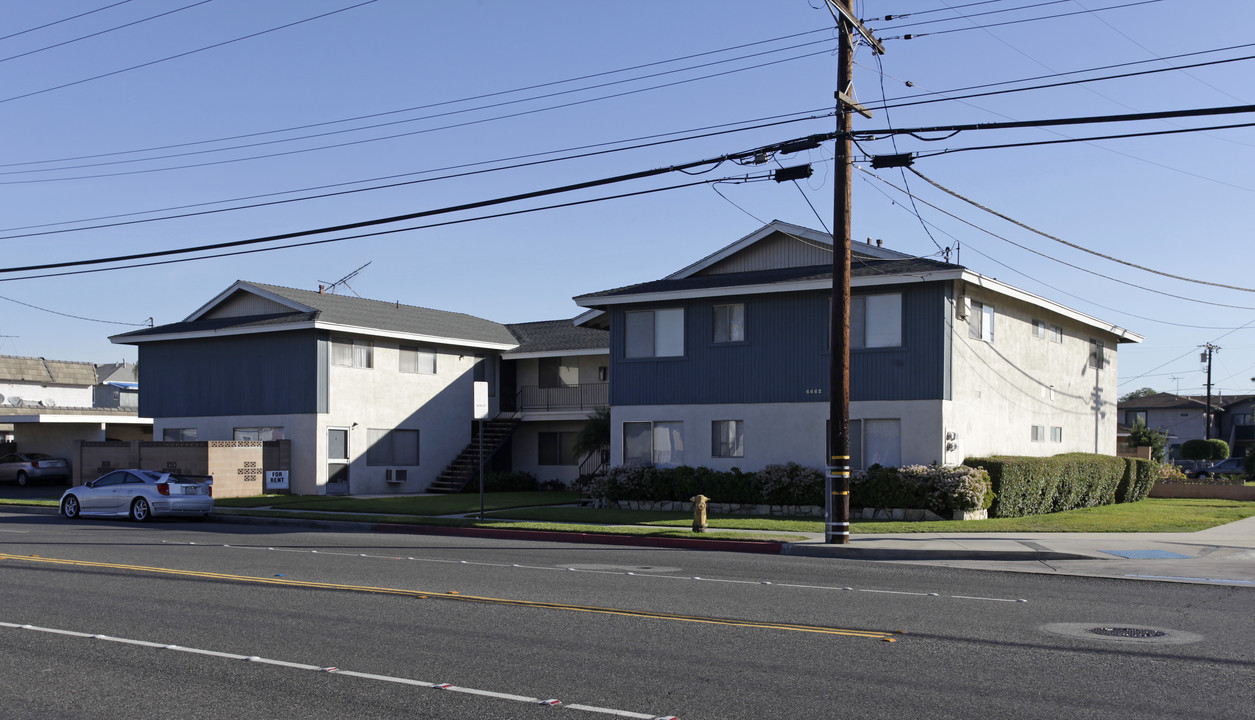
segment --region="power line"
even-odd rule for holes
[[[55,21],[0,37],[0,41],[5,40],[25,34],[43,29],[99,12],[128,3],[132,0],[121,0],[121,1],[99,8],[81,13]]]
[[[0,104],[22,99],[113,76],[195,54],[281,30],[323,18],[377,2],[379,0],[365,0],[357,4],[272,28],[158,59],[78,80],[1,99]]]
[[[6,240],[92,230],[170,220],[285,204],[451,179],[614,153],[777,126],[816,119],[816,116],[805,117],[765,122],[755,125],[608,149],[451,174],[286,199],[158,217],[55,230],[0,236],[0,240]],[[601,147],[674,134],[664,134],[558,150],[527,154],[502,159],[470,163],[382,178],[378,178],[260,195],[129,214],[133,215],[251,199],[368,182],[395,177],[406,177],[537,157],[575,150]],[[50,223],[44,225],[10,228],[5,231],[43,227],[67,223]],[[84,222],[121,216],[114,216],[65,222]],[[734,125],[773,119],[761,118],[757,121],[743,121]],[[690,132],[709,128],[699,128]]]
[[[700,180],[674,185],[570,202],[504,212],[482,216],[444,221],[409,227],[384,230],[369,233],[295,243],[263,248],[225,252],[190,258],[183,258],[137,263],[122,266],[76,270],[8,278],[0,278],[0,282],[78,275],[192,262],[209,259],[238,256],[320,245],[352,240],[455,225],[577,206],[686,188],[705,184],[726,183],[735,181],[750,182],[770,180],[770,175]]]
[[[0,164],[0,167],[18,167],[30,165],[69,162],[121,155],[145,153],[279,134],[442,107],[588,80],[747,48],[827,31],[827,29],[794,34],[622,68],[500,91],[351,117],[223,137],[136,149],[50,159]],[[571,91],[533,96],[522,99],[458,110],[453,113],[436,114],[394,122],[371,125],[339,131],[346,132],[383,127],[401,122],[410,122],[522,102],[543,99],[566,93],[588,90],[690,70],[799,48],[832,41],[825,39],[699,65],[596,85],[587,86]],[[263,145],[267,142],[216,149],[210,152]],[[281,142],[325,136],[319,134],[273,141]],[[182,156],[169,155],[145,160]]]
[[[1103,253],[1063,239],[1032,227],[1024,223],[992,209],[940,184],[924,175],[914,168],[910,168],[911,172],[938,189],[981,210],[1031,232],[1071,248],[1129,267],[1171,279],[1219,288],[1255,293],[1255,289],[1230,285],[1191,278],[1150,268]]]
[[[388,217],[233,241],[169,250],[163,250],[100,258],[4,268],[0,268],[0,273],[25,272],[110,263],[164,256],[208,251],[277,241],[388,224],[426,217],[481,208],[656,176],[672,172],[681,172],[709,165],[712,170],[725,162],[742,160],[764,153],[793,152],[818,146],[821,142],[833,139],[835,133],[800,138],[707,159],[565,185],[440,208]]]
[[[920,100],[913,100],[909,97],[887,99],[884,105],[874,106],[870,109],[881,109],[891,107],[905,107],[942,102],[1000,95],[1043,89],[1071,86],[1094,82],[1135,77],[1251,60],[1254,56],[1242,56],[1240,57],[1126,73],[1018,88]],[[932,95],[1018,83],[1041,79],[1071,75],[1148,63],[1154,61],[1137,61],[1115,65],[1044,75],[1031,78],[978,85],[952,90],[930,92],[925,95]],[[1223,49],[1228,50],[1255,46],[1255,42]],[[1177,56],[1171,56],[1167,59],[1189,56],[1196,53]],[[1223,51],[1202,51],[1206,53]]]
[[[86,35],[73,38],[68,40],[3,58],[0,58],[1,63],[35,54],[60,47],[136,25],[208,3],[213,0],[201,0],[189,5],[120,25]]]
[[[897,31],[904,28],[935,24],[975,18],[990,15],[1021,11],[1035,8],[1072,2],[1074,0],[1046,0],[1046,1],[1028,5],[999,9],[967,14],[957,13],[952,17],[913,22],[895,26],[890,29]],[[881,21],[892,22],[909,18],[919,13],[910,13],[899,15],[892,15],[885,18],[873,20],[865,20],[865,22],[876,22]],[[946,8],[941,8],[926,12],[942,12],[946,10],[954,10],[964,6],[951,6]],[[1045,18],[1031,18],[1035,19],[1047,19]]]
[[[1243,306],[1212,302],[1174,294],[1140,285],[1113,277],[1063,260],[1031,248],[980,226],[945,210],[921,198],[915,198],[920,202],[964,224],[1030,253],[1073,269],[1114,282],[1148,292],[1180,300],[1216,307],[1245,310],[1255,310],[1255,307]],[[905,191],[866,169],[857,168],[861,171],[900,192]]]
[[[1125,139],[1204,132],[1219,130],[1255,127],[1255,123],[1241,123],[1193,128],[1181,128],[1173,130],[1155,131],[1136,133],[1126,133],[1046,141],[1038,141],[955,148],[929,153],[920,153],[915,157],[924,158],[969,151],[1018,148],[1106,140]]]
[[[1021,19],[983,25],[976,25],[965,27],[899,36],[878,38],[882,41],[916,39],[933,35],[940,35],[979,29],[984,29],[1044,20],[1055,19],[1101,11],[1119,9],[1160,2],[1162,0],[1138,0],[1140,1],[1118,5],[1046,16]]]
[[[1110,115],[1043,119],[1020,121],[947,125],[916,128],[894,128],[859,131],[853,134],[861,138],[874,139],[878,136],[888,136],[898,134],[906,134],[918,137],[925,133],[949,132],[954,133],[981,130],[1018,129],[1090,124],[1098,124],[1141,121],[1145,120],[1255,113],[1255,105],[1232,106]]]
[[[57,182],[141,174],[228,164],[299,154],[320,150],[339,148],[482,124],[586,104],[592,102],[628,96],[650,91],[728,75],[750,69],[765,67],[823,54],[827,54],[827,50],[759,64],[748,68],[740,68],[662,84],[620,92],[589,99],[580,100],[502,115],[390,135],[343,142],[315,147],[264,154],[231,159],[157,168],[67,177],[6,181],[0,181],[0,185],[8,185]],[[17,174],[31,172],[48,172],[58,170],[54,169],[4,173],[0,174]]]
[[[0,295],[0,299],[44,312],[69,318],[99,323],[138,327],[147,327],[148,323],[133,323],[98,319],[80,316],[53,310],[28,303]]]

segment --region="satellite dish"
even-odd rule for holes
[[[13,406],[18,407],[22,406],[23,402],[22,398],[14,396],[9,398],[9,403]]]

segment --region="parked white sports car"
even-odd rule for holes
[[[60,502],[61,513],[71,519],[83,516],[104,516],[127,517],[142,522],[154,517],[172,515],[205,517],[213,510],[212,478],[207,476],[193,476],[137,469],[113,471],[82,486],[73,487],[63,493]]]

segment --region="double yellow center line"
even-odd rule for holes
[[[437,599],[542,609],[590,613],[760,629],[780,630],[875,639],[892,642],[895,633],[846,629],[809,625],[741,620],[637,610],[633,610],[466,595],[453,591],[444,592],[305,581],[274,577],[261,577],[157,567],[44,557],[36,555],[17,555],[0,553],[0,560],[22,561],[35,563],[121,570],[234,582],[242,582],[303,588],[397,595],[425,599]]]

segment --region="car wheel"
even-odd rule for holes
[[[24,471],[19,471],[16,476],[16,481],[19,486],[26,486],[28,483],[28,474]]]
[[[148,501],[144,498],[140,497],[135,499],[131,506],[130,513],[131,519],[138,522],[144,522],[150,519],[151,515],[151,507]]]
[[[62,501],[61,512],[69,519],[76,519],[80,517],[81,508],[77,497],[73,495],[69,495]]]

